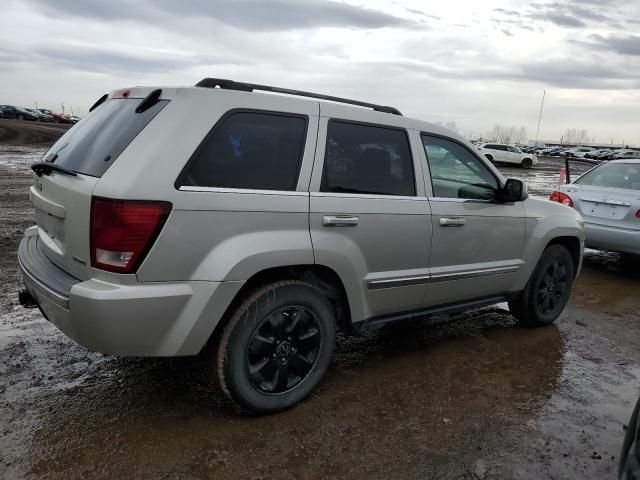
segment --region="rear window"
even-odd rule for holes
[[[306,135],[307,118],[302,116],[256,112],[233,112],[224,117],[213,129],[197,150],[177,182],[176,186],[194,186],[228,188],[290,191],[295,190],[303,154]]]
[[[628,163],[623,163],[619,164],[608,164],[600,166],[588,172],[574,182],[575,184],[626,189],[640,190],[640,164]]]
[[[106,102],[90,113],[59,139],[45,155],[44,160],[51,161],[55,164],[78,173],[100,178],[130,143],[145,127],[167,104],[169,100],[161,100],[146,110],[140,113],[134,111],[143,99],[113,99]]]

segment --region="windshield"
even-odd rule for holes
[[[621,163],[617,164],[608,164],[600,166],[590,171],[575,181],[576,184],[626,189],[640,190],[640,164],[630,163]]]
[[[140,103],[142,99],[113,99],[106,102],[88,115],[61,137],[45,155],[43,159],[75,172],[96,177],[101,177],[130,143],[168,102],[164,99],[141,113],[136,113],[135,109]]]

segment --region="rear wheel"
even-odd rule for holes
[[[256,291],[245,299],[235,311],[224,328],[216,349],[216,374],[219,385],[228,397],[243,409],[259,413],[271,413],[291,407],[307,396],[319,383],[330,362],[335,343],[335,315],[333,306],[321,291],[309,283],[291,280],[275,283]]]
[[[528,158],[526,158],[521,161],[521,167],[529,169],[532,168],[533,164],[532,159]]]
[[[487,154],[487,155],[484,156],[492,163],[494,163],[494,159],[493,159],[492,155]]]
[[[570,295],[574,277],[574,265],[570,252],[563,245],[552,245],[545,250],[537,266],[523,291],[508,303],[512,314],[522,325],[534,327],[552,324],[562,312],[566,305]]]

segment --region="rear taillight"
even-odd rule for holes
[[[552,191],[549,198],[552,201],[560,203],[570,207],[573,207],[573,202],[571,198],[569,196],[562,192],[556,191]]]
[[[110,99],[125,99],[129,97],[131,92],[131,89],[120,89],[122,90],[117,90],[111,93],[110,97],[112,98]]]
[[[639,220],[640,218],[640,210],[638,210],[635,215]]]
[[[163,226],[171,210],[171,203],[165,202],[114,200],[94,197],[91,204],[91,221],[90,234],[91,263],[93,267],[117,273],[132,273],[145,257]]]

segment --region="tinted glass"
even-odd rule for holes
[[[476,157],[468,150],[458,143],[442,138],[422,134],[422,139],[429,165],[434,196],[444,198],[458,198],[492,200],[498,188],[497,180],[486,167],[481,160]]]
[[[416,195],[415,183],[411,153],[406,131],[373,126],[331,121],[328,127],[325,161],[321,191],[334,192],[412,196]]]
[[[237,112],[229,115],[219,124],[205,140],[196,153],[181,183],[190,186],[277,190],[295,190],[304,148],[306,128],[306,118],[302,117],[250,112]]]
[[[56,142],[43,158],[65,168],[79,173],[97,177],[101,177],[130,143],[169,101],[160,101],[142,113],[134,113],[142,99],[113,99],[106,102],[87,115]]]
[[[608,164],[597,167],[575,181],[576,184],[597,186],[626,189],[640,190],[640,164]]]

